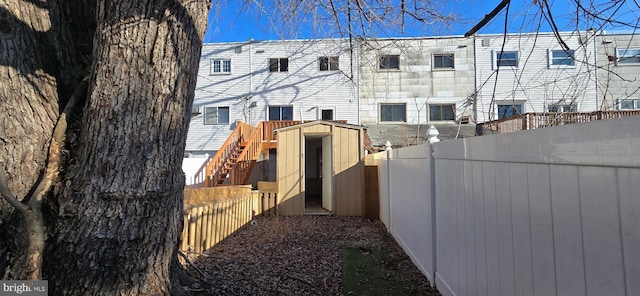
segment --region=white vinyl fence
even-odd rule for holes
[[[392,150],[387,158],[379,159],[380,180],[381,218],[394,237],[428,278],[445,295],[640,295],[640,116],[548,128],[522,132],[485,136]],[[428,160],[431,147],[433,161]],[[434,171],[432,185],[430,170]]]

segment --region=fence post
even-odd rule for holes
[[[437,255],[436,257],[437,248],[436,237],[437,239],[436,214],[436,193],[435,170],[435,162],[433,145],[441,140],[438,139],[439,131],[434,126],[430,126],[427,132],[428,143],[428,163],[430,172],[429,181],[431,213],[431,226],[432,260],[432,268],[429,272],[431,273],[431,286],[435,288],[435,275],[437,268]]]
[[[390,157],[392,148],[392,144],[388,140],[385,145],[386,149],[387,171],[387,208],[388,212],[387,216],[388,222],[388,232],[391,232],[391,199],[391,186],[390,188],[391,180],[391,174]]]

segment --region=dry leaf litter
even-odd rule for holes
[[[376,248],[389,250],[395,268],[418,275],[419,280],[415,289],[416,295],[440,295],[430,288],[427,280],[420,272],[388,233],[381,221],[354,217],[316,216],[298,216],[296,217],[256,217],[253,223],[249,224],[201,255],[191,254],[190,259],[195,267],[191,271],[211,286],[191,290],[199,295],[342,295],[342,247],[349,246],[370,249]]]

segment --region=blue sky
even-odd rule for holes
[[[285,29],[278,27],[277,21],[271,17],[267,5],[260,7],[257,3],[261,1],[219,0],[214,2],[210,13],[205,42],[221,42],[246,41],[250,38],[257,40],[299,39],[333,37],[321,32],[327,24],[314,24],[310,22],[303,22],[297,27]],[[560,31],[572,31],[577,27],[582,30],[594,27],[601,30],[627,30],[631,28],[603,24],[604,20],[598,20],[598,17],[607,18],[612,15],[618,20],[637,23],[640,18],[640,9],[634,0],[620,1],[593,0],[589,3],[582,1],[583,5],[593,5],[600,13],[595,17],[580,16],[576,21],[576,0],[548,0],[549,8]],[[459,20],[448,25],[440,24],[428,25],[414,22],[403,32],[390,32],[383,29],[374,30],[370,35],[378,37],[400,37],[446,35],[463,35],[501,2],[499,0],[473,1],[454,0],[442,2],[442,11],[456,16]],[[508,18],[505,9],[478,33],[502,33],[506,25],[509,32],[530,32],[538,30],[549,32],[551,28],[548,21],[541,12],[538,0],[514,1],[509,8]]]

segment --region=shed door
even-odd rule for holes
[[[322,184],[322,207],[327,210],[332,211],[333,197],[332,187],[333,179],[333,161],[332,136],[326,136],[322,138],[322,176],[321,180]]]

